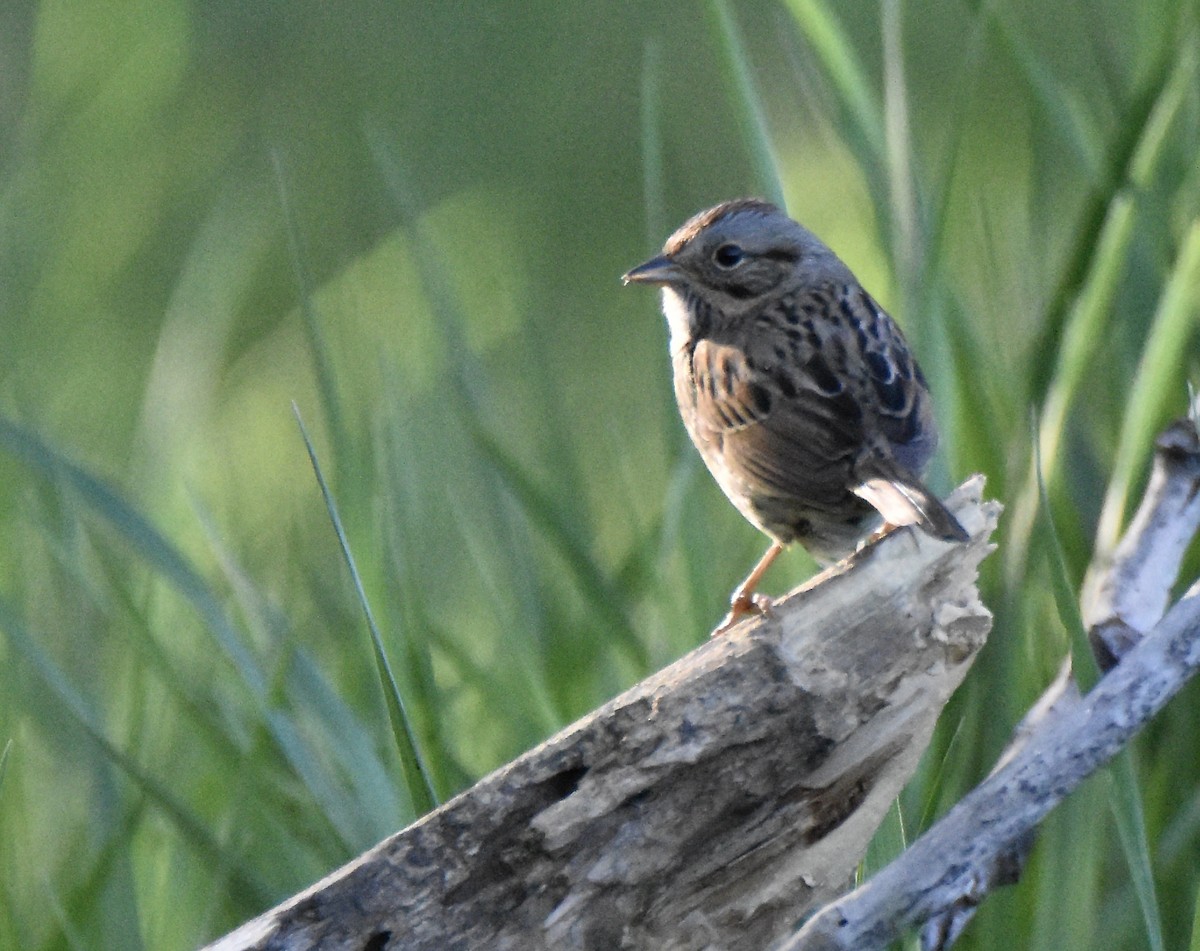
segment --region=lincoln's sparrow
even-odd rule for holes
[[[670,338],[676,397],[687,431],[722,490],[746,518],[775,541],[733,596],[730,613],[717,633],[769,602],[752,591],[784,545],[797,540],[821,563],[831,563],[853,552],[881,519],[890,526],[916,524],[941,539],[966,541],[967,532],[918,478],[935,450],[937,434],[927,385],[898,327],[861,286],[847,266],[818,238],[769,203],[746,199],[723,203],[690,219],[667,240],[662,254],[624,274],[624,281],[661,285]]]

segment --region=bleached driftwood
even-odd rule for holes
[[[910,528],[895,532],[781,600],[769,613],[703,645],[310,888],[210,946],[211,951],[254,949],[601,949],[761,949],[783,939],[805,915],[843,891],[889,805],[914,770],[945,702],[958,686],[990,630],[991,616],[978,599],[975,580],[1000,508],[981,501],[982,479],[976,476],[947,501],[973,539],[964,545],[943,543]]]
[[[1200,581],[1164,615],[1184,553],[1200,526],[1200,439],[1194,418],[1174,422],[1157,441],[1153,469],[1142,504],[1114,553],[1101,555],[1090,570],[1082,607],[1093,652],[1106,675],[1082,698],[1067,666],[1023,721],[994,772],[899,857],[862,886],[819,911],[781,951],[868,951],[885,948],[909,928],[922,925],[922,948],[932,951],[950,948],[984,897],[997,887],[1016,881],[1038,822],[1074,788],[1117,753],[1200,668]]]

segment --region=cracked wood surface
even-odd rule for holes
[[[888,947],[909,927],[920,926],[922,949],[944,951],[955,943],[984,899],[996,888],[1017,882],[1041,819],[1088,776],[1115,755],[1200,668],[1200,579],[1165,613],[1188,547],[1200,527],[1200,403],[1194,403],[1187,418],[1175,421],[1157,438],[1151,476],[1137,512],[1114,550],[1098,552],[1089,571],[1081,608],[1093,654],[1104,675],[1085,696],[1080,694],[1067,659],[1055,680],[1024,718],[993,772],[890,864],[858,888],[818,911],[780,951],[867,951]]]
[[[619,696],[310,888],[209,946],[211,951],[262,949],[606,949],[760,949],[785,937],[801,918],[843,891],[892,800],[915,769],[943,705],[961,681],[990,630],[991,616],[978,599],[975,580],[1000,508],[981,499],[982,479],[976,476],[947,501],[973,539],[961,545],[937,541],[913,529],[898,530],[780,600],[766,617],[749,619]]]

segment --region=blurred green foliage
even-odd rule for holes
[[[979,469],[1008,510],[982,582],[997,627],[871,857],[879,863],[978,780],[1070,646],[1045,561],[1054,556],[1031,468],[1036,437],[1066,578],[1078,588],[1097,537],[1108,547],[1138,494],[1154,432],[1183,410],[1195,363],[1200,270],[1200,88],[1196,6],[1180,2],[739,2],[240,3],[229,0],[100,0],[86,5],[14,0],[0,8],[0,933],[0,948],[193,948],[309,883],[415,817],[362,613],[290,408],[294,400],[308,425],[436,795],[445,798],[702,640],[762,544],[704,474],[675,417],[657,302],[617,281],[691,212],[737,194],[783,194],[790,211],[833,245],[905,327],[935,388],[944,433],[939,488]],[[1193,922],[1200,879],[1200,693],[1188,689],[1137,744],[1131,782],[1095,779],[1050,820],[1022,884],[986,903],[960,947],[1082,949],[1197,946]],[[800,551],[773,568],[768,585],[783,591],[812,567]],[[1121,847],[1115,829],[1144,814],[1145,844]]]

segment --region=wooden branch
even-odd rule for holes
[[[1141,504],[1120,542],[1111,553],[1097,552],[1087,574],[1081,606],[1093,653],[1102,671],[1110,670],[1163,616],[1186,549],[1200,527],[1200,439],[1193,419],[1181,419],[1171,424],[1157,439],[1151,474]],[[983,898],[997,887],[1017,882],[1036,837],[1031,828],[977,869],[969,891],[924,924],[921,933],[923,951],[947,951],[957,940]],[[1080,701],[1081,695],[1071,673],[1071,659],[1067,656],[1056,679],[1020,723],[995,769],[1001,769],[1031,738],[1046,720]]]
[[[976,476],[947,501],[973,539],[965,545],[943,543],[912,529],[898,530],[795,591],[764,617],[747,621],[638,685],[312,887],[210,946],[210,951],[253,949],[541,949],[696,948],[759,949],[787,935],[802,916],[842,891],[890,804],[917,765],[939,713],[987,637],[992,617],[978,599],[975,580],[1000,508],[981,501],[982,479]]]
[[[1100,555],[1089,569],[1082,605],[1083,615],[1100,668],[1108,670],[1163,616],[1186,549],[1200,528],[1200,437],[1192,420],[1182,419],[1171,424],[1157,439],[1152,471],[1142,503],[1112,555]]]
[[[783,951],[822,951],[884,948],[909,928],[922,925],[922,948],[940,951],[951,946],[983,898],[995,888],[1017,880],[1039,821],[1086,777],[1117,753],[1200,668],[1200,582],[1163,618],[1169,595],[1187,546],[1200,524],[1200,440],[1193,420],[1174,423],[1157,441],[1153,472],[1143,502],[1113,556],[1093,565],[1083,607],[1091,644],[1107,674],[1083,699],[1070,676],[1069,663],[1024,720],[994,772],[901,856],[862,887],[825,907],[791,940],[783,944]]]

